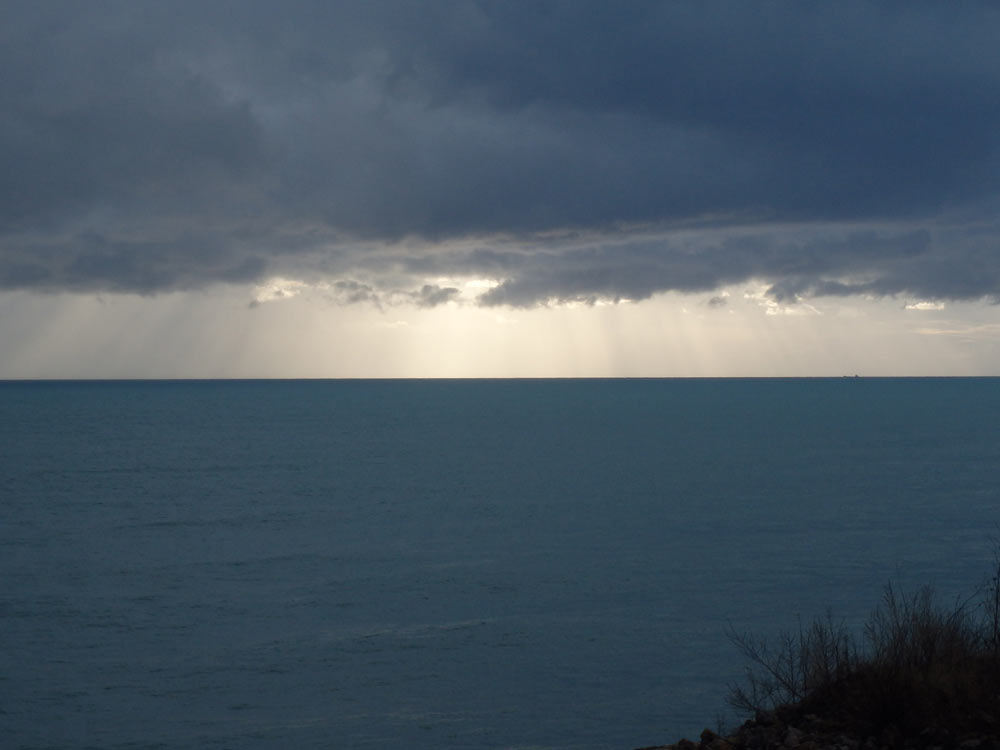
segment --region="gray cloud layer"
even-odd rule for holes
[[[810,294],[916,294],[931,298],[1000,297],[1000,251],[996,209],[1000,200],[1000,10],[987,3],[819,3],[397,2],[361,1],[268,3],[6,2],[0,16],[0,289],[158,291],[284,274],[317,275],[396,287],[407,277],[421,306],[447,301],[453,292],[422,286],[427,275],[485,275],[503,282],[481,298],[484,304],[532,305],[549,299],[642,298],[664,290],[705,291],[751,278],[766,279],[778,299]]]

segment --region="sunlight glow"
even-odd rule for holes
[[[475,297],[496,283],[492,280],[433,278],[434,288],[461,290],[441,304],[425,305],[411,293],[400,304],[388,305],[361,283],[340,287],[279,278],[254,287],[231,286],[158,296],[0,293],[0,339],[8,343],[0,365],[2,378],[71,377],[89,378],[198,377],[658,377],[811,375],[988,374],[1000,372],[1000,324],[996,307],[983,303],[925,304],[888,299],[822,298],[779,304],[764,295],[764,285],[739,285],[702,295],[664,294],[640,302],[591,304],[577,301],[528,309],[478,306]]]

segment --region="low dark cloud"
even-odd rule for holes
[[[262,279],[274,274],[362,284],[356,302],[407,287],[415,304],[440,305],[458,293],[430,279],[478,274],[500,282],[480,299],[483,304],[528,306],[552,300],[641,299],[666,290],[709,292],[723,285],[760,278],[776,299],[857,294],[996,299],[1000,293],[1000,232],[995,219],[1000,187],[1000,11],[989,3],[776,3],[438,2],[178,2],[6,3],[0,15],[0,289],[156,292]]]
[[[418,306],[425,308],[429,308],[444,304],[456,298],[459,294],[459,289],[452,287],[441,287],[437,285],[424,285],[415,295],[415,299]]]

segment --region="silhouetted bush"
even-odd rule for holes
[[[750,662],[745,684],[731,686],[729,702],[737,711],[756,715],[778,715],[789,721],[802,716],[820,717],[862,737],[895,732],[907,737],[932,730],[998,732],[1000,724],[1000,562],[996,564],[979,603],[957,602],[951,607],[939,604],[928,586],[903,596],[888,584],[881,602],[870,615],[860,638],[830,616],[771,639],[730,631],[730,638]]]

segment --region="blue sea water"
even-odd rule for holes
[[[0,746],[16,748],[485,748],[621,750],[694,736],[724,712],[727,683],[739,679],[745,663],[726,637],[727,627],[769,634],[829,610],[853,626],[861,622],[891,577],[904,587],[932,581],[946,598],[973,590],[991,565],[1000,497],[1000,379],[851,379],[674,380],[6,382],[0,392]]]

